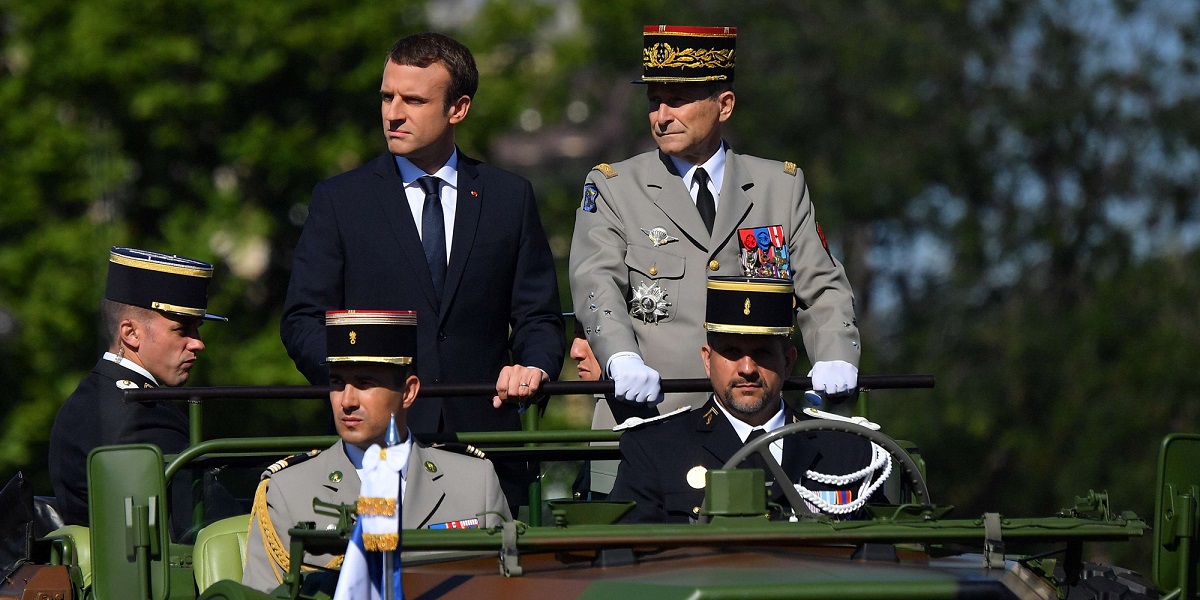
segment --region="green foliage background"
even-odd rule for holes
[[[1150,515],[1157,443],[1164,433],[1196,430],[1200,320],[1197,307],[1198,76],[1200,13],[1189,3],[864,0],[814,3],[614,0],[609,2],[403,1],[376,3],[82,0],[0,1],[0,307],[0,476],[24,468],[48,492],[44,469],[46,439],[57,408],[99,356],[96,315],[110,245],[131,245],[195,256],[219,266],[210,308],[232,321],[204,327],[208,349],[193,377],[194,385],[301,384],[278,339],[278,323],[294,246],[312,185],[381,152],[376,92],[385,50],[400,36],[429,28],[450,33],[474,49],[483,83],[458,141],[465,152],[521,172],[534,182],[568,299],[565,265],[580,183],[589,167],[649,148],[641,91],[626,83],[638,75],[641,25],[666,22],[739,26],[737,108],[727,136],[738,151],[796,162],[805,170],[822,225],[854,282],[865,343],[863,373],[928,372],[938,376],[934,391],[875,392],[872,413],[892,435],[918,441],[929,463],[934,494],[969,516],[992,508],[1014,515],[1047,514],[1091,487],[1111,490],[1114,506]],[[323,404],[246,404],[213,407],[205,420],[207,436],[320,431]],[[588,415],[566,410],[557,422],[581,427]]]

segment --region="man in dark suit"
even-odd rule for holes
[[[518,404],[534,399],[541,382],[557,378],[563,361],[565,337],[552,254],[541,224],[531,184],[521,177],[472,159],[456,151],[454,129],[466,118],[479,79],[470,50],[441,34],[425,33],[402,38],[389,50],[380,87],[382,120],[388,151],[365,165],[317,184],[313,192],[306,222],[296,249],[281,327],[281,338],[300,371],[315,385],[327,385],[324,311],[343,309],[415,310],[418,314],[418,376],[423,383],[463,383],[496,382],[494,398],[422,398],[407,417],[415,435],[434,432],[519,430]],[[527,497],[528,474],[522,466],[497,464],[507,496],[514,506]]]
[[[719,469],[749,440],[788,424],[812,418],[795,412],[782,401],[782,384],[797,359],[797,350],[791,342],[793,287],[791,281],[729,277],[709,278],[706,311],[707,343],[701,349],[701,359],[715,391],[703,408],[626,432],[619,441],[622,458],[609,500],[638,502],[636,507],[624,517],[624,522],[690,522],[700,517],[707,470]],[[793,480],[782,485],[800,484],[798,490],[811,511],[850,516],[861,507],[863,497],[874,499],[883,478],[875,475],[889,460],[864,439],[835,432],[806,432],[772,443],[771,453]],[[812,472],[835,476],[862,473],[857,479],[836,486],[813,479]],[[773,501],[783,502],[782,489],[773,484]]]
[[[484,399],[423,398],[408,416],[413,432],[519,430],[517,403],[503,401],[533,399],[541,382],[557,377],[564,357],[564,333],[553,258],[541,224],[531,184],[519,176],[482,163],[456,151],[454,129],[465,119],[478,84],[478,71],[468,48],[441,34],[425,33],[400,39],[388,53],[381,86],[381,113],[388,151],[368,164],[318,184],[313,191],[306,222],[296,250],[281,327],[281,338],[300,371],[315,385],[326,385],[324,319],[325,310],[364,308],[418,311],[419,377],[425,383],[496,381],[495,408]]]
[[[166,455],[181,452],[189,445],[188,419],[174,404],[153,401],[124,403],[124,389],[183,386],[199,354],[205,347],[198,330],[204,320],[227,320],[206,313],[207,291],[214,270],[210,264],[188,258],[137,249],[114,247],[111,251],[105,293],[101,308],[102,323],[109,338],[109,349],[61,407],[52,428],[48,462],[60,514],[66,524],[88,525],[87,456],[96,447],[115,444],[146,443],[156,444]],[[172,515],[189,516],[187,486],[173,485]],[[179,518],[172,524],[176,537],[188,528],[191,520]]]

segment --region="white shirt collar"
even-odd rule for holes
[[[147,378],[157,386],[159,385],[155,377],[142,367],[130,360],[109,352],[105,352],[103,358],[142,375]]]
[[[698,167],[703,167],[711,180],[714,191],[714,201],[719,202],[720,191],[722,188],[727,149],[723,141],[717,151],[706,161],[700,165],[693,165],[675,157],[669,157],[679,173],[695,200],[693,187],[695,171]]]
[[[405,186],[416,185],[416,179],[426,175],[434,175],[447,184],[457,189],[457,166],[460,158],[456,147],[448,161],[434,173],[430,174],[417,167],[408,158],[393,155]]]
[[[738,419],[730,414],[725,408],[722,403],[714,398],[714,402],[728,420],[743,443],[745,443],[750,433],[755,427]],[[760,428],[766,432],[770,432],[784,425],[785,422],[782,399],[777,413]]]

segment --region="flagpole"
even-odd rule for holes
[[[402,519],[403,491],[402,477],[397,477],[396,482],[395,496],[396,500],[395,524],[397,536],[395,550],[387,550],[383,551],[384,583],[384,600],[395,600],[394,571],[393,552],[400,552],[399,537],[402,527]],[[389,447],[397,447],[401,441],[395,420],[395,414],[392,414],[384,443]]]
[[[385,600],[395,600],[394,595],[394,587],[392,584],[394,575],[392,557],[393,551],[383,551],[384,583],[383,587],[385,591]]]

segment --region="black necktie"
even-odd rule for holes
[[[746,459],[746,463],[749,467],[763,470],[765,479],[768,483],[772,480],[772,476],[765,460],[760,453],[755,453]],[[765,430],[761,428],[753,428],[747,437],[745,445],[748,445],[756,439],[765,435]],[[768,444],[767,451],[771,450]]]
[[[439,195],[439,187],[440,181],[437,177],[429,176],[424,176],[416,180],[425,194],[422,216],[422,242],[433,283],[433,287],[440,303],[446,275],[447,263],[444,218]]]
[[[708,187],[709,178],[707,172],[702,168],[697,168],[694,179],[698,187],[696,199],[698,211],[709,233],[711,234],[714,226],[715,218],[715,201],[713,196]]]

